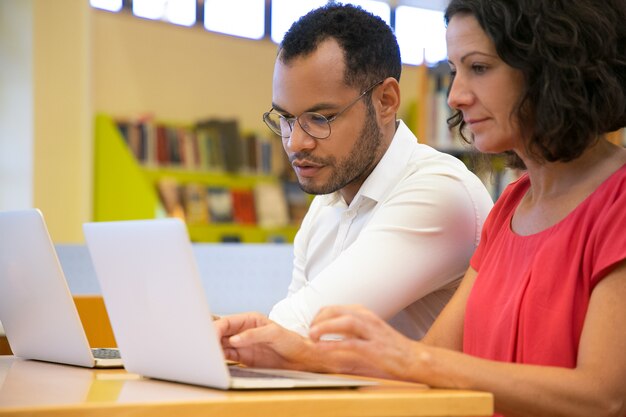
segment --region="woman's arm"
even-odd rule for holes
[[[317,342],[318,356],[323,356],[323,351],[332,356],[344,352],[343,368],[333,370],[424,382],[432,386],[483,390],[494,393],[496,410],[508,416],[599,416],[625,417],[626,413],[626,334],[624,327],[626,313],[626,261],[624,261],[596,286],[592,294],[580,342],[577,367],[573,369],[505,363],[477,358],[451,350],[412,341],[398,334],[371,313],[359,308],[334,307],[323,310],[313,324],[310,335]],[[452,341],[454,346],[458,331],[457,316],[447,312],[430,338],[437,346],[450,343],[443,335],[445,323],[454,327]],[[320,335],[342,333],[346,338],[341,341],[319,341]]]
[[[470,267],[467,271],[460,285],[453,296],[432,325],[427,334],[422,340],[423,343],[433,346],[445,348],[458,351],[462,351],[463,337],[463,327],[466,304],[477,275],[476,271]]]
[[[300,337],[258,313],[245,313],[231,316],[223,316],[214,323],[221,339],[226,358],[257,367],[271,367],[295,369],[323,372],[344,372],[359,373],[359,367],[351,365],[357,358],[346,352],[319,352],[308,338]],[[477,274],[471,267],[466,273],[459,287],[422,341],[430,345],[462,351],[462,336],[465,305]],[[356,308],[379,319],[373,313],[361,307],[336,307],[325,309],[327,313],[331,311],[342,312]],[[386,327],[390,338],[388,342],[397,336],[401,342],[396,346],[403,346],[410,340]],[[391,377],[382,372],[379,376]],[[410,350],[404,353],[410,358]]]

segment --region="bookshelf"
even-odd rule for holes
[[[161,218],[168,216],[157,187],[166,178],[178,184],[199,184],[200,186],[253,191],[258,184],[282,184],[276,175],[261,175],[191,170],[187,168],[147,166],[140,164],[122,136],[114,120],[110,116],[99,114],[95,118],[94,206],[93,217],[95,221],[108,221]],[[256,223],[240,224],[234,221],[225,223],[187,224],[191,240],[197,242],[240,242],[245,243],[292,242],[298,229],[298,224],[260,226]]]

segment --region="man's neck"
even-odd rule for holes
[[[349,206],[359,191],[362,185],[380,162],[389,148],[397,130],[400,124],[400,120],[396,120],[394,123],[381,129],[383,135],[382,138],[382,142],[376,159],[361,175],[339,190],[339,192],[346,204]]]

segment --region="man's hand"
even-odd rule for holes
[[[314,371],[323,371],[311,355],[311,349],[312,344],[310,340],[284,328],[259,313],[245,313],[236,315],[222,317],[214,322],[217,332],[220,337],[223,350],[227,359],[237,361],[249,366],[269,368],[279,368]]]

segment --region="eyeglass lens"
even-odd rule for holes
[[[311,136],[318,138],[327,138],[330,134],[330,125],[328,119],[324,116],[318,113],[310,112],[305,112],[298,117],[297,121],[302,129]],[[285,138],[290,136],[293,129],[293,126],[296,122],[296,118],[286,118],[280,114],[269,112],[265,118],[266,122],[271,129],[276,133]]]
[[[383,79],[368,88],[364,91],[353,101],[345,107],[329,120],[321,114],[313,112],[306,112],[295,118],[286,118],[278,113],[274,113],[273,110],[264,114],[263,118],[268,127],[277,134],[284,138],[290,137],[296,120],[300,126],[306,133],[315,138],[324,139],[330,136],[331,132],[330,122],[334,120],[351,107],[375,87],[383,83]]]

